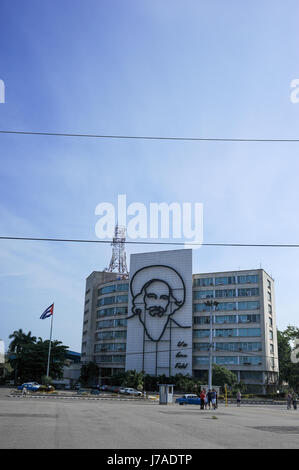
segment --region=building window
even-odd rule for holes
[[[240,371],[240,380],[249,380],[262,383],[263,381],[263,373],[258,371]]]
[[[243,302],[238,302],[238,310],[256,310],[260,308],[260,302],[258,301],[241,301]]]
[[[271,282],[268,278],[267,280],[267,286],[270,291],[271,289]]]
[[[213,286],[213,278],[196,278],[195,280],[194,278],[193,285],[195,287],[204,287]]]
[[[127,320],[125,319],[110,319],[112,320],[108,320],[98,321],[96,326],[97,328],[98,329],[116,327],[123,327],[127,326]]]
[[[239,359],[239,363],[242,365],[262,365],[262,357],[260,356],[240,356]]]
[[[234,365],[238,364],[238,357],[236,356],[217,356],[213,358],[217,365]]]
[[[214,297],[214,293],[213,290],[205,290],[203,291],[193,291],[193,298],[194,300],[203,299],[212,298]]]
[[[196,366],[201,365],[205,365],[209,364],[209,356],[194,356],[193,359],[193,365]]]
[[[271,330],[269,330],[269,336],[270,340],[273,340],[273,331]]]
[[[221,302],[217,305],[216,310],[217,311],[229,311],[236,310],[236,302]]]
[[[255,296],[259,296],[259,288],[241,288],[239,289],[238,290],[238,296],[241,297]]]
[[[198,338],[205,337],[209,337],[210,333],[210,331],[205,329],[203,330],[195,330],[193,331],[193,335],[196,339],[197,336]]]
[[[202,312],[211,311],[212,309],[211,307],[207,306],[203,303],[196,303],[198,304],[193,304],[193,312]]]
[[[271,299],[272,295],[271,297],[271,292],[268,291],[268,301],[272,302],[271,301]]]
[[[193,321],[194,325],[200,325],[209,324],[210,322],[210,317],[208,316],[195,316],[194,318],[193,316]]]
[[[271,316],[272,314],[272,308],[271,304],[268,304],[268,312]]]
[[[228,337],[237,336],[237,329],[217,329],[215,330],[214,331],[214,336],[217,337]]]
[[[258,314],[246,314],[244,315],[239,315],[238,318],[238,322],[241,323],[259,323],[260,321],[260,315]]]
[[[108,352],[112,351],[121,352],[125,352],[126,350],[126,343],[105,343],[101,344],[96,344],[94,348],[94,352],[102,352],[106,351]]]
[[[222,289],[220,290],[216,290],[215,292],[215,296],[216,298],[231,297],[235,297],[236,295],[236,289]]]
[[[257,337],[261,336],[261,329],[259,328],[241,328],[238,330],[239,334],[237,334],[241,337]]]
[[[270,352],[271,354],[274,353],[274,346],[271,342],[270,344]]]
[[[124,284],[120,284],[105,286],[99,289],[98,290],[98,296],[110,293],[121,291],[128,291],[128,284],[126,283]]]
[[[235,276],[227,276],[225,277],[216,277],[215,280],[215,285],[224,285],[235,284]]]
[[[242,275],[237,277],[238,281],[239,284],[256,283],[258,283],[258,275]]]
[[[193,350],[196,351],[209,351],[210,345],[209,343],[193,343]]]
[[[119,363],[124,364],[125,362],[125,355],[101,355],[100,357],[99,355],[98,361],[104,363]]]
[[[236,323],[236,315],[216,315],[215,318],[215,323],[217,324],[232,323]]]

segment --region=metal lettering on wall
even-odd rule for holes
[[[184,369],[188,367],[188,363],[184,362],[178,362],[175,364],[175,368],[182,369]],[[188,355],[181,351],[178,351],[177,355],[176,353],[176,358],[187,358],[188,356]],[[188,346],[188,344],[183,341],[179,341],[177,344],[178,347],[187,348]]]
[[[181,324],[175,318],[175,314],[184,306],[186,295],[186,290],[184,281],[178,272],[174,269],[168,266],[160,265],[152,265],[140,269],[135,272],[130,283],[130,290],[132,298],[132,306],[131,310],[132,314],[128,318],[138,317],[143,327],[144,332],[143,341],[143,356],[146,337],[156,344],[156,371],[157,369],[157,364],[158,344],[165,334],[167,328],[169,332],[169,372],[171,367],[171,343],[172,335],[171,331],[172,327],[187,328],[191,328],[191,326],[185,326]],[[186,368],[189,363],[181,362],[177,362],[174,368]],[[188,345],[183,341],[179,341],[177,347],[182,349]],[[186,358],[187,355],[179,351],[176,358]],[[153,277],[153,272],[158,267],[158,277]]]

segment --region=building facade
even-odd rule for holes
[[[278,380],[278,359],[274,281],[263,269],[197,274],[192,274],[192,250],[172,250],[161,252],[131,255],[130,279],[121,278],[117,273],[94,272],[87,278],[86,285],[81,358],[82,362],[94,361],[98,364],[102,381],[121,371],[132,369],[143,370],[152,375],[174,375],[178,373],[189,374],[206,381],[209,366],[210,344],[213,363],[225,366],[237,375],[238,382],[244,382],[249,390],[263,393]],[[210,323],[212,332],[212,343],[210,339]]]

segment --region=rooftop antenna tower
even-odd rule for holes
[[[111,244],[112,248],[112,255],[110,263],[107,272],[115,272],[120,274],[122,278],[128,278],[128,272],[126,260],[125,244],[126,238],[126,227],[117,225],[115,227],[115,231],[113,240]]]

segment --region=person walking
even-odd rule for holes
[[[294,411],[295,410],[297,409],[297,403],[298,397],[295,391],[292,395],[292,399]]]
[[[292,396],[290,392],[287,394],[287,410],[290,410],[291,408],[292,400]]]
[[[201,402],[201,408],[199,408],[203,410],[205,406],[205,399],[206,395],[205,390],[204,388],[201,392],[200,396]]]
[[[217,394],[215,390],[216,389],[212,389],[211,394],[211,401],[214,411],[217,408],[216,399]]]
[[[24,385],[22,391],[22,396],[26,396],[27,394],[27,387],[28,386]]]
[[[207,394],[207,398],[209,409],[211,409],[212,396],[212,392],[211,389],[209,389]]]
[[[237,400],[237,406],[240,407],[241,401],[241,395],[240,391],[238,391],[236,396]]]

